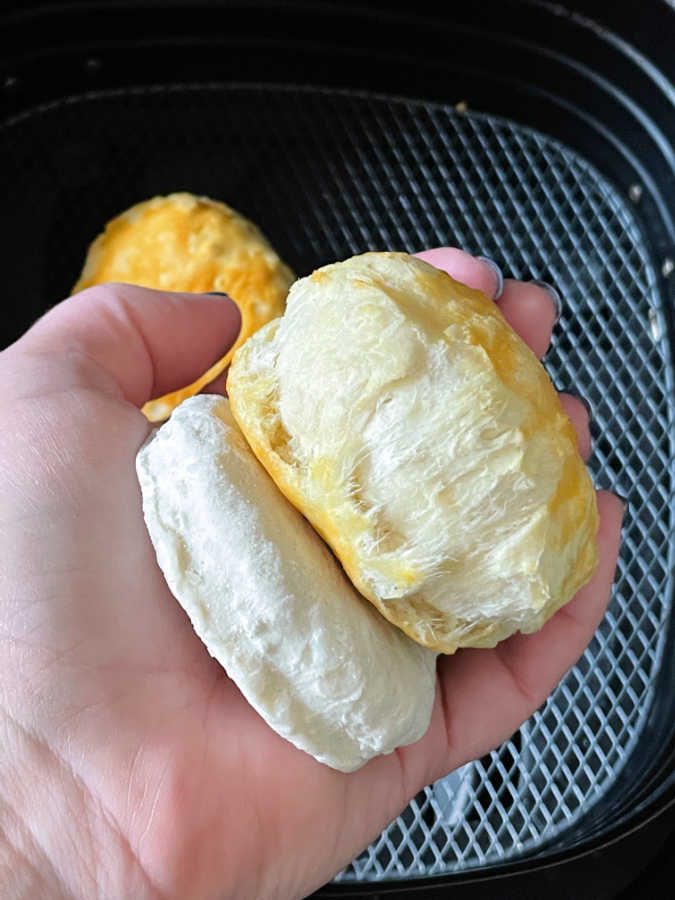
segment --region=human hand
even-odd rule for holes
[[[134,461],[150,427],[138,409],[145,401],[194,380],[236,337],[239,315],[229,301],[209,296],[169,295],[124,285],[94,287],[55,307],[0,358],[0,610],[3,755],[0,765],[0,884],[4,896],[63,897],[289,898],[306,896],[348,862],[393,819],[420,788],[506,739],[540,704],[585,648],[604,612],[615,568],[622,508],[617,497],[600,492],[599,568],[593,580],[536,635],[514,636],[491,650],[466,650],[439,659],[437,692],[431,727],[421,740],[346,775],[321,765],[270,730],[208,654],[163,580],[143,521]],[[549,296],[538,287],[507,280],[499,303],[505,316],[539,356],[548,346],[555,313]],[[493,293],[495,276],[489,266],[457,250],[437,249],[420,255],[471,286]],[[578,399],[561,397],[576,428],[583,456],[590,446],[586,411]]]

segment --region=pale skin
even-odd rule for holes
[[[7,898],[284,898],[302,898],[331,878],[392,820],[420,788],[507,739],[543,701],[584,650],[603,615],[614,576],[623,506],[615,496],[600,491],[599,567],[592,581],[536,635],[512,637],[493,650],[465,650],[439,660],[437,693],[431,726],[422,739],[347,776],[325,767],[272,732],[204,648],[162,579],[143,521],[133,460],[150,427],[139,410],[145,401],[191,382],[237,337],[238,313],[223,297],[162,294],[121,284],[91,288],[55,307],[0,356],[0,684],[2,739],[0,762],[0,896]],[[550,297],[538,287],[507,280],[499,304],[505,316],[539,356],[548,347],[555,315]],[[495,277],[490,267],[456,249],[440,248],[420,255],[464,282],[493,294]],[[562,404],[576,427],[582,456],[591,450],[584,404],[563,394]]]

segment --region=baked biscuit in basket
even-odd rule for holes
[[[151,421],[162,421],[183,399],[196,393],[213,380],[227,367],[236,348],[259,327],[283,312],[287,293],[294,277],[256,226],[223,203],[182,192],[141,202],[111,220],[89,248],[83,270],[73,292],[104,282],[119,281],[156,289],[201,293],[225,292],[236,302],[241,312],[242,324],[235,346],[193,384],[146,404],[142,410]]]
[[[590,578],[597,564],[597,506],[592,482],[577,449],[576,436],[541,363],[505,321],[496,305],[483,293],[470,289],[425,262],[402,253],[369,253],[321,268],[292,286],[284,315],[259,329],[236,353],[227,380],[232,411],[252,449],[282,491],[329,544],[354,585],[388,619],[416,641],[445,654],[464,646],[489,647],[515,632],[536,630]]]

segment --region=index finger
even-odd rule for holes
[[[558,305],[552,295],[538,283],[518,281],[497,276],[493,267],[484,259],[479,259],[457,248],[442,247],[420,252],[415,255],[446,272],[452,277],[468,286],[482,291],[494,299],[498,282],[500,289],[496,302],[508,323],[538,357],[542,357],[549,347],[553,327],[559,315]]]

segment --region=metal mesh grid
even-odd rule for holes
[[[33,198],[42,198],[42,219],[36,224],[36,257],[21,260],[27,272],[32,262],[41,279],[35,290],[57,299],[75,280],[86,245],[109,216],[151,194],[185,188],[225,200],[258,222],[297,272],[368,249],[415,249],[449,243],[495,258],[512,277],[543,278],[559,286],[566,305],[545,363],[558,388],[581,391],[594,407],[595,445],[590,466],[597,483],[630,496],[631,510],[624,534],[619,576],[609,611],[586,653],[540,710],[502,747],[423,791],[377,841],[339,875],[336,881],[373,881],[452,872],[538,850],[594,808],[625,766],[653,702],[653,686],[664,642],[672,587],[666,561],[673,532],[672,374],[662,327],[656,276],[630,204],[601,175],[568,149],[537,133],[490,117],[460,114],[448,107],[328,91],[212,85],[148,89],[86,96],[51,105],[6,123],[0,134],[0,162],[17,176],[7,186],[6,209],[29,209]]]

